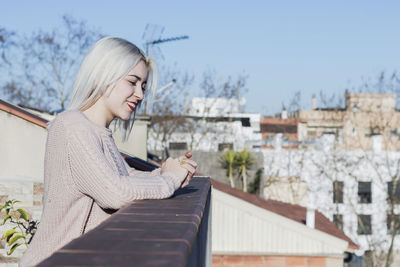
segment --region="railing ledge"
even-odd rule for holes
[[[211,265],[210,205],[211,185],[209,178],[193,178],[189,185],[176,191],[172,198],[160,200],[146,200],[136,201],[122,208],[97,227],[84,235],[72,241],[37,266],[43,267],[48,266],[74,266],[78,265],[103,266],[195,266],[203,267]]]

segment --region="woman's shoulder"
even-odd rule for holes
[[[73,131],[73,132],[78,131],[86,131],[84,132],[90,131],[90,124],[85,117],[85,116],[81,111],[77,110],[67,110],[58,114],[52,121],[48,123],[48,130],[51,131],[53,127],[54,128],[58,128],[62,127],[65,132],[65,133]]]

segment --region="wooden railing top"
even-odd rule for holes
[[[194,243],[210,192],[211,187],[210,178],[194,178],[187,187],[177,190],[172,198],[160,200],[148,200],[136,201],[121,209],[97,227],[86,234],[72,241],[40,264],[41,267],[50,266],[167,266],[186,266],[191,248]]]

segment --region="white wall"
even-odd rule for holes
[[[400,152],[352,151],[334,150],[328,151],[323,149],[319,150],[276,150],[262,149],[264,160],[265,176],[278,173],[281,177],[296,176],[307,183],[307,206],[317,209],[332,220],[334,214],[343,214],[344,233],[361,247],[357,254],[362,254],[365,250],[374,249],[373,245],[380,244],[383,250],[388,248],[390,237],[387,233],[386,218],[388,209],[387,198],[387,182],[391,180],[389,172],[396,173],[397,162],[400,162]],[[358,204],[358,181],[372,182],[372,204]],[[357,235],[357,214],[372,215],[372,235]],[[333,204],[333,184],[335,180],[344,182],[343,204]],[[396,237],[395,244],[395,250],[400,249],[400,240]],[[396,205],[396,213],[400,215],[400,205]]]
[[[45,146],[47,135],[47,130],[44,128],[27,121],[16,116],[0,110],[0,123],[1,127],[0,134],[0,179],[29,178],[34,179],[43,180],[43,169]]]
[[[240,199],[213,188],[212,193],[212,246],[213,254],[263,254],[316,255],[323,255],[342,256],[348,246],[348,242],[315,229],[310,228],[305,225],[259,207]]]
[[[196,127],[193,129],[189,129],[193,132],[174,132],[167,141],[167,147],[170,142],[186,142],[189,148],[192,143],[194,151],[218,151],[218,145],[222,143],[232,143],[235,151],[239,151],[245,148],[252,149],[254,144],[261,143],[262,137],[260,131],[260,114],[233,114],[231,118],[242,117],[249,118],[251,125],[250,127],[243,127],[241,121],[208,122],[198,120]],[[149,129],[148,146],[149,149],[159,151],[163,149],[161,140],[155,138],[156,134],[152,132],[152,128]]]

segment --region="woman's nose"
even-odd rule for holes
[[[143,91],[141,87],[137,87],[135,90],[134,95],[136,97],[140,100],[144,100],[143,99],[144,96]]]

